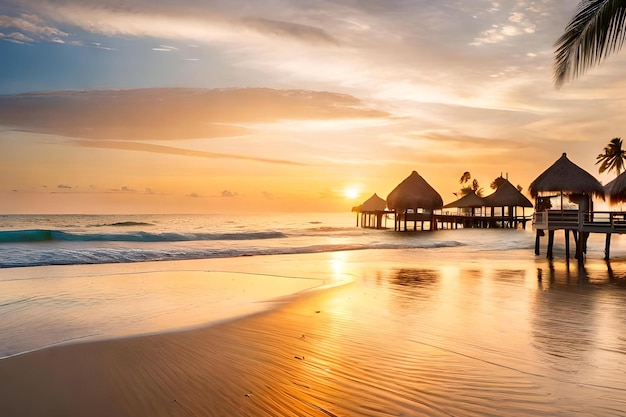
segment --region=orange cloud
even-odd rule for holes
[[[285,165],[307,165],[301,163],[293,162],[288,160],[265,158],[251,157],[239,155],[218,153],[185,149],[167,146],[125,141],[85,140],[75,140],[71,142],[80,146],[98,148],[138,151],[165,154],[187,156],[222,159],[234,159]]]
[[[13,129],[85,139],[146,140],[166,140],[229,137],[250,133],[249,129],[241,125],[248,123],[269,123],[281,120],[336,120],[356,118],[383,118],[389,115],[384,112],[366,108],[359,99],[344,94],[298,90],[277,90],[260,88],[230,89],[192,89],[182,88],[160,89],[147,89],[88,91],[67,91],[52,93],[24,94],[0,96],[0,124]]]

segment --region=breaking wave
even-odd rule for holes
[[[284,233],[272,231],[232,233],[175,233],[171,232],[165,233],[136,232],[122,233],[72,233],[53,230],[42,230],[36,229],[33,230],[0,231],[0,243],[20,243],[29,242],[62,241],[103,242],[170,242],[224,240],[245,240],[274,239],[286,237]]]

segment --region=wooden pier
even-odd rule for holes
[[[532,216],[508,215],[479,215],[459,214],[420,212],[397,212],[390,210],[374,210],[370,211],[361,211],[357,213],[357,227],[367,228],[386,229],[386,218],[393,217],[394,231],[408,231],[471,228],[517,228],[520,226],[525,229],[527,223],[532,220]]]
[[[540,238],[548,232],[547,258],[552,259],[553,253],[554,234],[556,230],[564,230],[565,240],[565,253],[566,259],[570,259],[570,231],[574,238],[575,248],[575,258],[582,263],[586,252],[587,240],[591,233],[605,233],[605,261],[610,259],[610,246],[612,234],[626,234],[626,212],[602,211],[556,210],[547,210],[534,213],[533,227],[536,231],[535,248],[535,254],[540,255]]]
[[[388,215],[394,214],[394,211],[384,210],[368,210],[364,211],[357,211],[357,227],[359,227],[359,217],[360,219],[360,224],[362,228],[369,228],[382,229],[386,228],[386,220]]]
[[[441,224],[440,228],[447,228],[451,229],[464,228],[488,228],[509,229],[511,228],[516,229],[520,226],[525,229],[527,223],[533,218],[530,216],[508,215],[500,216],[497,215],[493,216],[467,215],[437,214],[435,217],[438,223]]]

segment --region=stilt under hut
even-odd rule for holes
[[[404,231],[408,231],[407,223],[413,222],[413,230],[417,230],[417,224],[420,223],[421,230],[424,230],[424,223],[428,221],[430,230],[436,230],[435,210],[441,209],[443,205],[443,201],[440,194],[431,186],[414,170],[410,175],[397,186],[391,192],[387,197],[387,207],[394,212],[394,230],[401,231],[403,226]]]
[[[352,210],[357,212],[357,228],[359,225],[359,216],[361,220],[361,227],[366,228],[374,228],[379,229],[383,228],[383,220],[389,212],[386,212],[387,202],[375,193],[359,206]]]
[[[501,177],[503,180],[498,187],[495,192],[483,198],[485,206],[491,208],[490,227],[517,228],[520,223],[525,229],[527,219],[524,212],[525,208],[533,208],[533,203],[525,196],[506,178]],[[521,216],[518,216],[517,208],[521,208],[522,212]],[[500,216],[496,215],[496,209],[500,208]]]
[[[590,232],[598,232],[605,229],[607,222],[594,223],[593,197],[604,199],[605,191],[600,182],[589,173],[572,162],[567,157],[565,152],[561,157],[530,184],[529,191],[532,197],[536,199],[535,212],[532,226],[536,229],[535,254],[539,255],[540,247],[540,238],[544,235],[544,231],[548,231],[547,257],[552,260],[553,252],[554,234],[555,230],[563,229],[565,236],[565,251],[566,259],[570,258],[569,247],[569,235],[571,230],[576,244],[576,258],[580,263],[584,262],[587,240]],[[546,194],[555,195],[560,199],[559,209],[552,209],[551,204],[547,204]],[[576,205],[578,209],[566,209],[564,205],[564,199]]]

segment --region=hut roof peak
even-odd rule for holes
[[[411,174],[397,186],[387,197],[387,205],[390,209],[401,210],[421,208],[428,209],[437,209],[443,207],[443,201],[439,193],[435,190],[414,170]]]
[[[575,164],[568,159],[564,151],[562,156],[551,166],[540,175],[530,184],[529,189],[531,196],[536,197],[539,192],[557,192],[577,194],[583,194],[596,195],[604,200],[605,191],[600,182],[594,177],[586,171]]]
[[[380,197],[375,193],[357,208],[360,211],[381,211],[385,210],[387,205],[386,201]]]
[[[495,207],[503,207],[507,206],[514,207],[533,207],[533,204],[507,179],[504,179],[504,182],[490,195],[484,198],[486,206]]]

